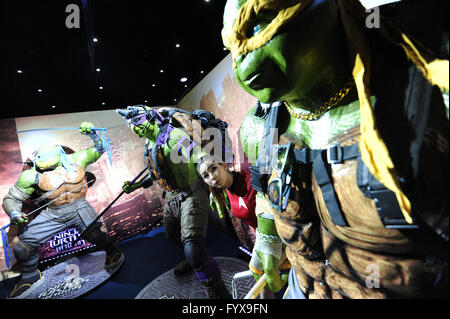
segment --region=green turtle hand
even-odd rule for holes
[[[255,244],[253,250],[252,257],[249,264],[249,267],[256,281],[265,273],[267,282],[269,289],[275,292],[279,291],[286,284],[288,277],[288,273],[279,273],[279,267],[281,259],[283,255],[283,244],[280,238],[277,234],[274,222],[275,221],[258,216],[258,226]]]
[[[267,284],[270,290],[277,292],[281,290],[286,283],[288,279],[288,273],[280,273],[279,271],[280,259],[270,254],[264,253],[260,251],[256,251],[255,256],[252,256],[252,260],[250,261],[250,265],[254,265],[250,268],[256,281],[265,273],[266,275]],[[254,268],[256,266],[261,269]],[[258,273],[254,271],[258,269]]]
[[[122,187],[122,190],[126,193],[128,194],[134,191],[142,186],[140,183],[136,182],[132,184],[131,183],[130,181],[125,181]]]
[[[89,122],[83,122],[80,124],[79,131],[82,134],[88,134],[92,132],[92,130],[90,130],[94,127],[93,123]]]
[[[224,213],[221,208],[221,205],[218,204],[216,200],[216,199],[212,193],[210,193],[209,196],[210,206],[212,210],[213,211],[217,211],[218,213],[219,218],[222,219],[224,218]]]
[[[212,193],[209,193],[209,203],[210,207],[214,212],[216,209],[217,204],[216,206],[216,204],[215,199]],[[220,218],[220,215],[219,216]]]
[[[26,223],[28,222],[28,217],[23,212],[19,211],[12,211],[10,215],[10,220],[11,224],[16,225]]]

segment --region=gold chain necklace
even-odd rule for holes
[[[298,112],[294,111],[290,105],[285,101],[286,108],[292,117],[298,119],[312,121],[310,120],[315,120],[322,116],[326,112],[338,104],[348,93],[354,85],[354,81],[351,77],[346,83],[344,87],[338,91],[335,95],[322,105],[313,112],[308,113]]]

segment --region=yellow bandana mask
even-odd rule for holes
[[[231,51],[233,58],[233,68],[235,68],[235,60],[241,55],[245,55],[263,46],[273,38],[281,28],[289,22],[311,3],[314,0],[248,0],[238,11],[234,22],[232,28],[224,28],[222,31],[222,37],[224,45]],[[258,14],[261,10],[274,10],[279,12],[278,14],[265,29],[250,38],[245,35],[254,14]]]

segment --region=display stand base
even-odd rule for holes
[[[104,265],[106,254],[104,251],[94,251],[78,256],[74,256],[63,261],[53,266],[42,271],[43,280],[41,284],[30,292],[24,299],[73,299],[82,296],[95,288],[107,280],[119,269],[123,262],[123,260],[115,265],[114,268],[106,270]]]
[[[205,299],[206,297],[198,280],[194,272],[184,276],[175,276],[172,269],[158,276],[143,289],[138,294],[134,299]],[[248,263],[236,258],[222,257],[214,257],[218,264],[221,270],[222,278],[230,294],[232,294],[232,279],[235,274],[241,272],[248,270]],[[235,281],[235,290],[237,299],[242,299],[254,285],[256,283],[253,277],[249,277]]]

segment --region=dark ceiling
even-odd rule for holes
[[[1,0],[2,77],[1,90],[3,94],[0,116],[4,118],[110,109],[137,104],[160,105],[173,105],[190,90],[229,53],[223,49],[220,33],[225,0],[179,0],[165,1],[145,0],[47,0],[37,1]],[[74,3],[80,10],[80,28],[67,28],[66,23],[67,16],[75,17],[76,12],[65,8]],[[188,78],[186,82],[179,81],[184,77]]]

